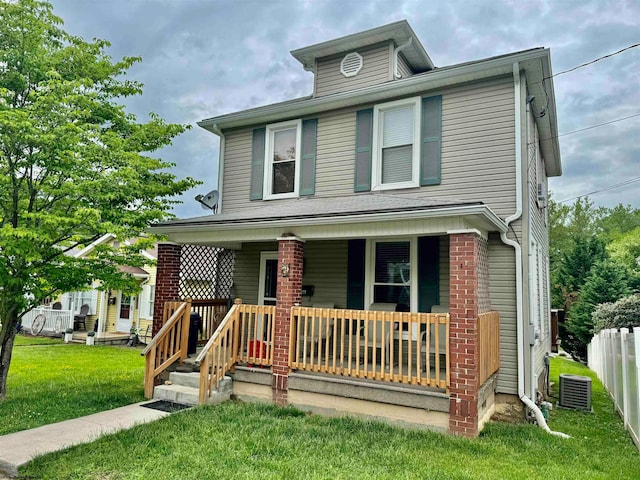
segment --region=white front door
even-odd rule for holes
[[[277,276],[278,252],[261,252],[261,256],[258,301],[259,305],[276,305]]]
[[[118,305],[116,326],[116,330],[120,332],[129,332],[132,326],[134,309],[134,297],[124,294],[120,292]]]

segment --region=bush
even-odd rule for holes
[[[627,328],[640,327],[640,295],[636,294],[621,299],[613,303],[606,303],[598,305],[595,309],[592,315],[594,327],[594,333],[599,333],[602,329],[617,328]]]

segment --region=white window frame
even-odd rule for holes
[[[386,237],[371,239],[367,239],[365,258],[365,310],[373,303],[374,296],[375,278],[375,247],[377,243],[400,242],[409,242],[410,252],[410,309],[413,313],[418,311],[418,246],[417,237]]]
[[[372,190],[386,190],[419,187],[420,159],[421,117],[421,97],[414,97],[385,103],[374,106],[373,119],[372,160]],[[382,184],[382,155],[383,133],[383,112],[405,106],[412,106],[414,109],[414,124],[412,158],[412,178],[410,181]]]
[[[300,171],[301,163],[302,123],[301,119],[271,124],[266,126],[264,174],[264,200],[288,198],[294,198],[299,196]],[[277,194],[272,193],[273,160],[274,138],[275,133],[279,131],[291,129],[296,128],[296,155],[294,160],[295,166],[294,191],[285,193]]]

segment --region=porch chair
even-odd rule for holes
[[[326,355],[325,348],[327,337],[331,340],[333,333],[334,319],[332,318],[323,317],[315,321],[313,329],[309,334],[306,340],[307,345],[306,346],[307,355],[310,355],[312,348],[316,359],[320,351]],[[316,303],[312,304],[312,308],[335,308],[335,304],[326,302],[324,303]],[[307,318],[307,322],[309,322],[309,328],[311,328],[311,318]]]
[[[62,303],[58,301],[52,304],[52,310],[62,310]]]
[[[368,321],[367,335],[365,339],[365,327],[364,322],[360,328],[360,333],[362,349],[361,356],[361,361],[364,361],[364,348],[365,342],[372,349],[374,348],[381,351],[384,345],[386,351],[385,362],[389,367],[389,351],[391,339],[390,322],[382,322]],[[398,304],[392,303],[377,302],[370,305],[369,310],[376,311],[395,312]],[[380,359],[380,355],[376,358]]]
[[[441,363],[446,359],[446,325],[438,325],[438,347]],[[435,331],[436,325],[432,324],[430,326],[430,337],[429,352],[433,362],[435,359]],[[442,305],[433,305],[431,308],[431,313],[449,313],[449,307]],[[421,338],[421,345],[426,341],[426,331],[423,331]],[[426,358],[423,364],[423,369],[426,368]]]
[[[80,309],[80,310],[79,314],[75,315],[74,316],[74,330],[79,330],[80,324],[82,324],[83,328],[83,330],[86,330],[86,318],[88,314],[89,308],[90,308],[88,304],[83,304]]]

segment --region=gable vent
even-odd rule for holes
[[[340,64],[340,70],[342,74],[346,77],[350,77],[354,76],[358,74],[362,68],[363,64],[363,59],[361,55],[356,52],[351,52],[344,57]]]
[[[558,405],[562,407],[590,411],[592,410],[591,401],[591,377],[566,374],[559,375],[560,385],[560,396]]]

